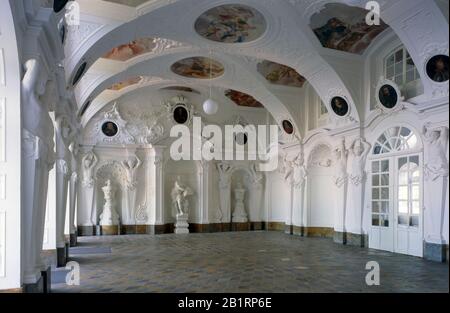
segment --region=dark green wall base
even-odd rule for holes
[[[437,244],[424,242],[424,258],[427,260],[437,262],[446,262],[447,258],[447,246],[444,244]]]

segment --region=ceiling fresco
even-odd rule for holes
[[[251,96],[245,93],[230,89],[225,91],[225,96],[227,97],[239,106],[245,107],[258,108],[263,108],[264,106],[258,101]]]
[[[114,48],[110,51],[105,54],[102,58],[111,60],[120,61],[124,62],[129,60],[140,55],[151,52],[155,49],[156,45],[153,38],[140,38]]]
[[[143,4],[149,0],[104,0],[102,1],[108,2],[125,5],[132,7],[137,7]]]
[[[331,49],[362,55],[374,39],[388,27],[385,23],[381,21],[381,25],[377,26],[376,25],[370,26],[366,23],[366,16],[368,11],[360,8],[347,6],[340,4],[327,4],[321,12],[315,14],[311,19],[311,25],[310,25],[323,47]]]
[[[197,20],[195,24],[195,29],[199,35],[209,40],[224,43],[241,43],[254,41],[263,35],[267,27],[264,17],[261,13],[254,9],[244,5],[234,4],[230,4],[228,5],[224,5],[213,8],[202,14]]]
[[[117,91],[119,91],[130,86],[140,83],[142,81],[143,77],[139,76],[135,77],[133,77],[121,82],[115,84],[109,87],[108,90]]]
[[[208,79],[220,77],[224,74],[224,66],[220,63],[216,61],[209,58],[203,57],[194,57],[181,60],[172,65],[171,69],[174,73],[184,77],[202,79]]]
[[[190,93],[201,94],[200,92],[196,90],[189,87],[179,86],[171,86],[167,87],[161,88],[161,90],[171,91],[186,92]]]
[[[266,80],[272,84],[285,86],[290,87],[295,87],[302,88],[307,79],[302,76],[294,69],[285,65],[265,60],[258,64],[258,72],[267,79]]]

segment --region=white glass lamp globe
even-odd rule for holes
[[[205,113],[209,115],[213,115],[217,113],[219,108],[218,103],[211,99],[207,99],[204,103],[203,105],[203,109]]]

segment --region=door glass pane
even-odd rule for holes
[[[413,201],[412,206],[412,214],[417,215],[421,214],[420,213],[420,201]]]
[[[418,227],[419,225],[419,216],[411,216],[410,219],[410,226],[413,227]]]
[[[378,175],[373,175],[372,180],[372,186],[379,186],[380,184],[379,185],[380,176]]]
[[[378,202],[372,202],[372,212],[375,213],[379,213],[380,211],[380,203]]]
[[[413,183],[417,183],[420,182],[420,170],[418,169],[416,170],[412,173],[412,179]]]
[[[384,186],[389,186],[389,174],[382,174],[380,178],[381,178],[381,184],[379,185]]]
[[[389,172],[389,161],[387,160],[383,160],[385,161],[381,161],[381,172]]]
[[[378,188],[373,188],[372,193],[372,199],[376,200],[379,199],[380,199],[380,192]]]
[[[418,156],[414,156],[410,158],[410,163],[412,163],[417,166],[419,166],[419,158]],[[411,166],[411,170],[413,168],[412,164]]]
[[[404,158],[400,158],[398,162],[398,169],[401,170],[404,166],[405,165],[408,163],[408,158],[406,157]]]
[[[376,162],[373,162],[372,165],[372,173],[378,173],[380,168],[380,164],[377,160]]]
[[[381,191],[381,199],[385,200],[389,200],[389,188],[382,188]]]
[[[399,200],[406,200],[407,202],[408,198],[408,187],[406,186],[400,186],[399,189],[399,196],[398,194]]]
[[[408,206],[408,201],[399,201],[399,210],[398,208],[399,214],[407,214],[409,213]]]
[[[401,225],[409,225],[409,220],[408,215],[399,215],[398,218],[398,224]]]
[[[407,185],[408,183],[408,173],[406,172],[400,172],[399,175],[399,184],[402,185]]]
[[[380,226],[385,227],[389,227],[389,216],[387,215],[380,215]]]
[[[389,213],[389,202],[387,201],[382,201],[381,204],[381,213]]]
[[[418,201],[419,199],[420,201],[420,186],[418,185],[413,185],[412,188],[412,200]]]
[[[372,226],[380,226],[380,222],[379,215],[373,214],[372,217]]]

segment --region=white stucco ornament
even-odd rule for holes
[[[214,115],[218,112],[219,106],[217,102],[210,98],[203,103],[203,109],[206,114],[210,115]]]
[[[353,158],[351,171],[350,176],[350,181],[356,186],[358,186],[364,182],[366,178],[365,167],[367,157],[371,149],[371,144],[367,143],[364,139],[360,138],[360,139],[355,140],[350,149]]]

